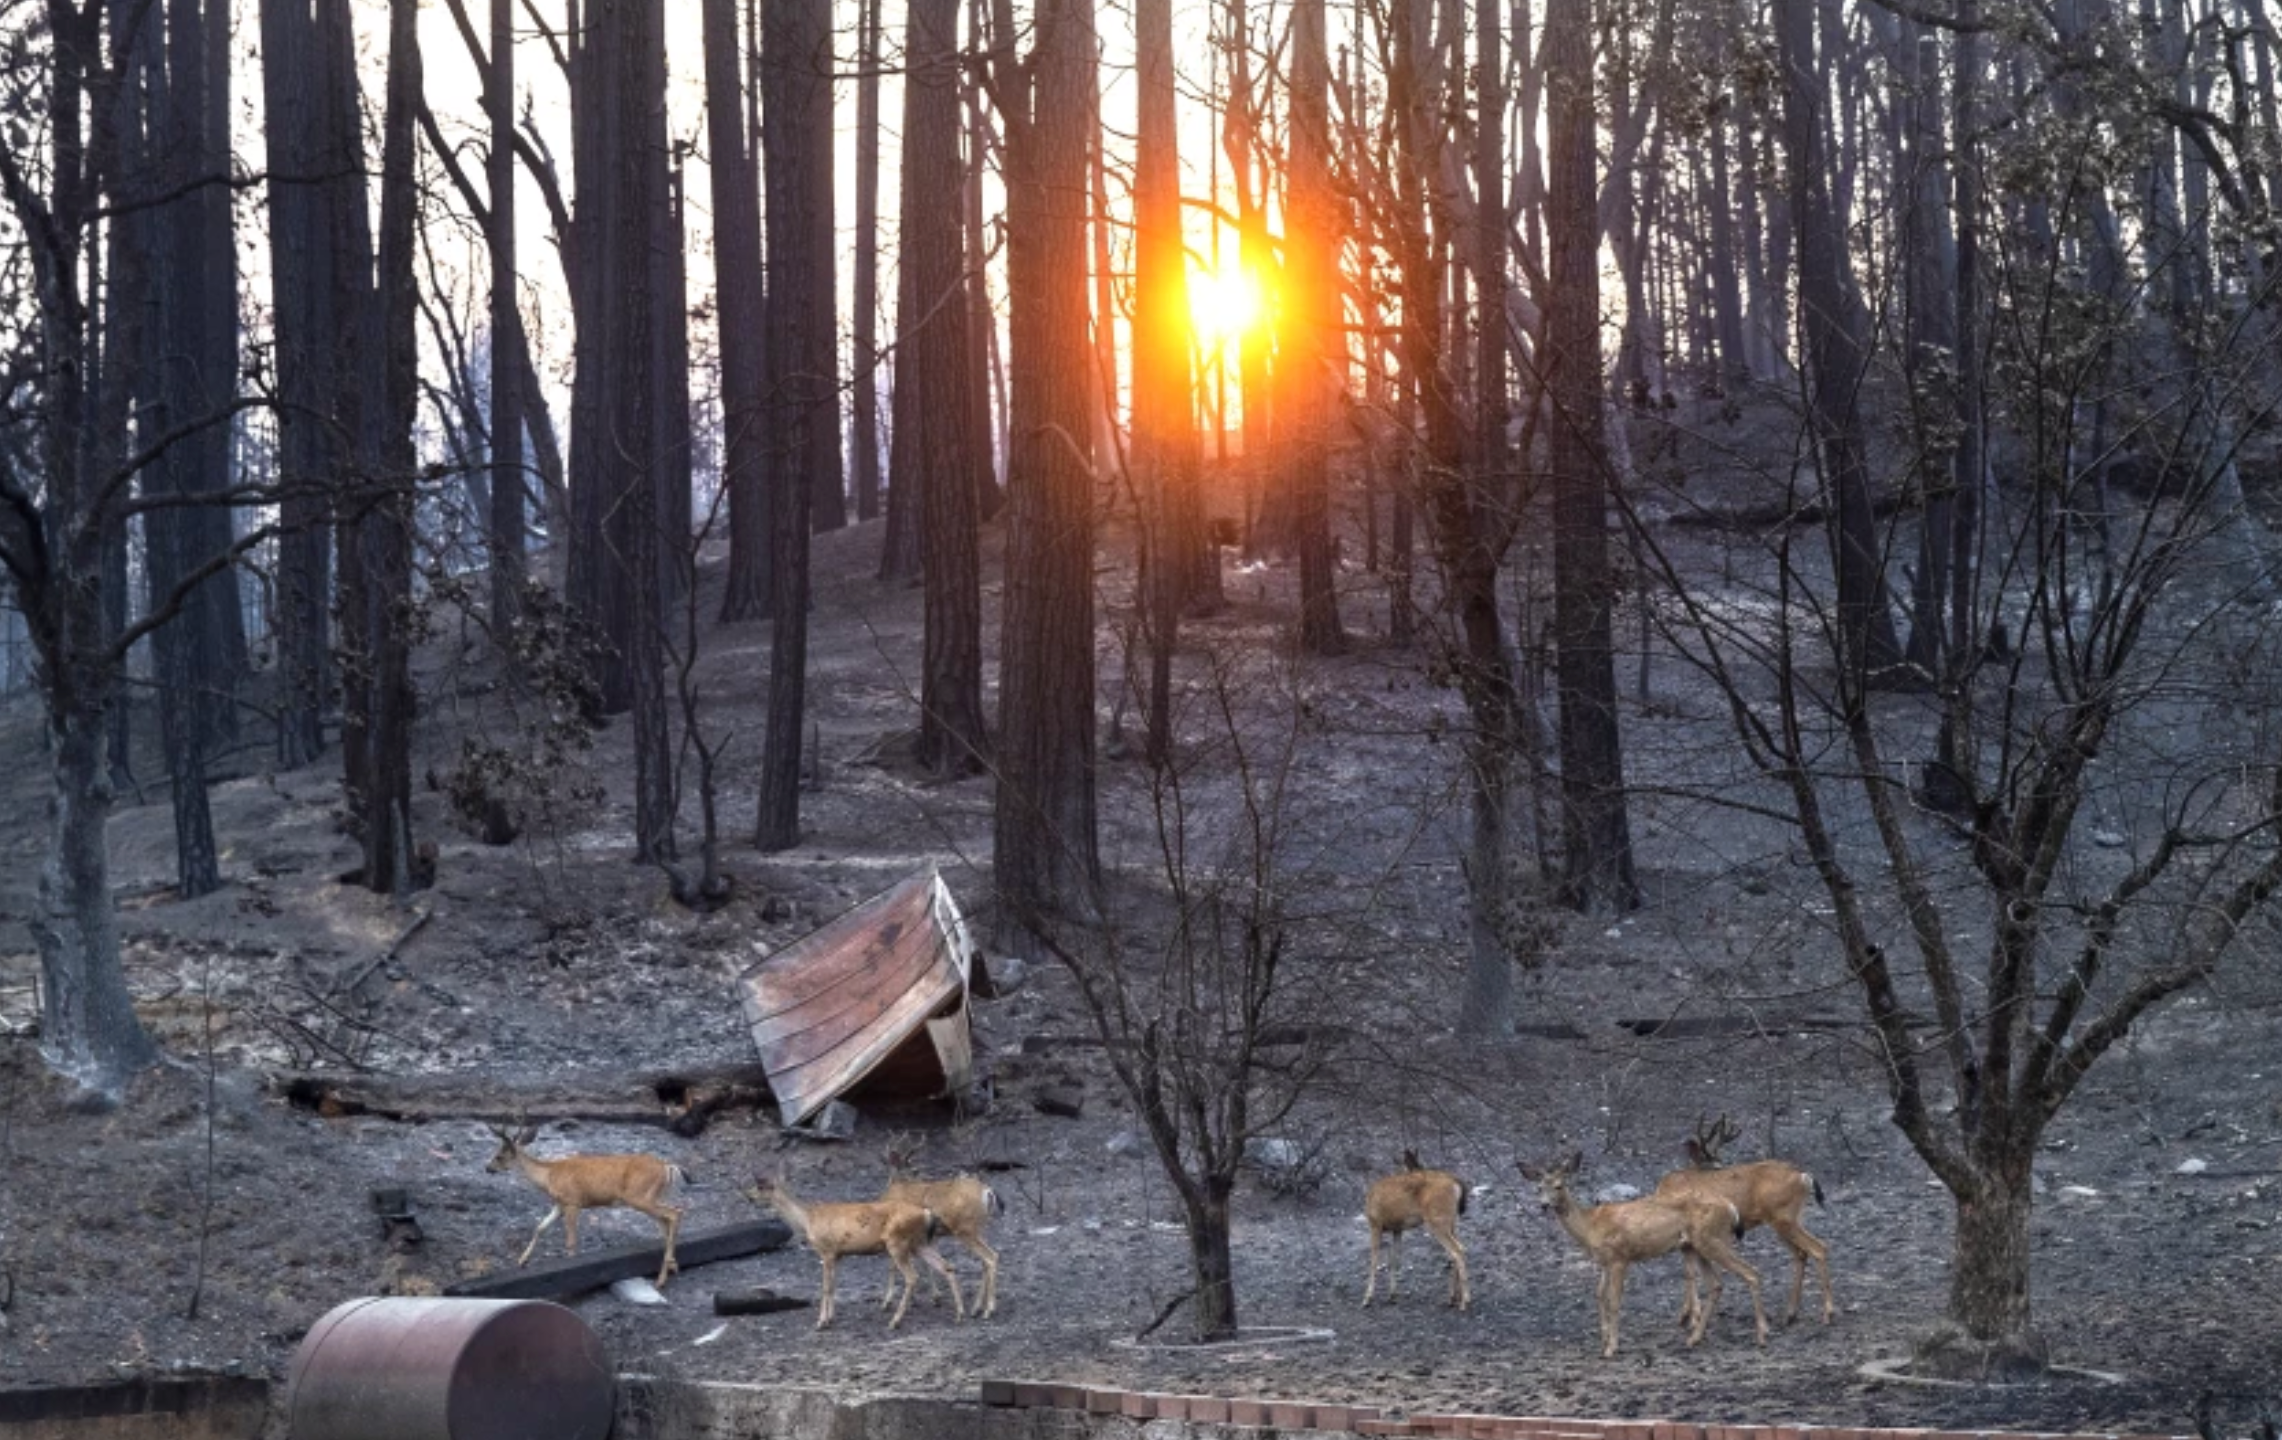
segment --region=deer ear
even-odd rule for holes
[[[527,1145],[537,1137],[539,1128],[535,1125],[526,1125],[514,1138],[514,1142],[518,1145]]]
[[[1570,1173],[1575,1173],[1581,1168],[1582,1160],[1581,1149],[1574,1149],[1570,1154],[1563,1166],[1564,1170]]]

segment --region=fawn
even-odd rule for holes
[[[1686,1342],[1691,1348],[1701,1341],[1713,1306],[1695,1304],[1695,1266],[1698,1260],[1742,1279],[1752,1294],[1759,1345],[1766,1344],[1767,1326],[1761,1303],[1759,1275],[1735,1255],[1734,1240],[1741,1232],[1741,1221],[1732,1203],[1709,1197],[1686,1195],[1671,1199],[1648,1198],[1589,1207],[1576,1199],[1568,1187],[1581,1163],[1581,1153],[1573,1152],[1565,1160],[1541,1169],[1518,1161],[1522,1176],[1536,1184],[1542,1201],[1600,1269],[1596,1293],[1604,1358],[1613,1358],[1617,1348],[1623,1287],[1629,1266],[1683,1249],[1688,1299],[1684,1313],[1692,1312],[1694,1323]]]
[[[1375,1180],[1366,1191],[1364,1210],[1369,1230],[1369,1253],[1364,1307],[1371,1305],[1380,1264],[1379,1253],[1382,1233],[1388,1237],[1389,1301],[1398,1296],[1400,1238],[1408,1228],[1423,1228],[1444,1249],[1452,1264],[1449,1302],[1463,1312],[1470,1307],[1470,1289],[1464,1250],[1456,1235],[1456,1221],[1467,1210],[1468,1186],[1451,1172],[1422,1168],[1414,1150],[1403,1151],[1404,1170]]]
[[[915,1255],[949,1282],[956,1317],[964,1319],[965,1312],[958,1279],[930,1243],[937,1221],[926,1208],[897,1201],[802,1203],[782,1178],[756,1176],[749,1197],[785,1219],[819,1257],[822,1275],[817,1329],[825,1328],[833,1321],[837,1263],[843,1256],[885,1254],[902,1286],[902,1297],[888,1328],[900,1327],[917,1280],[911,1261]]]
[[[563,1223],[568,1255],[578,1254],[577,1223],[581,1210],[625,1206],[658,1220],[664,1232],[664,1257],[656,1283],[661,1286],[678,1269],[675,1248],[682,1208],[664,1203],[664,1197],[687,1181],[682,1167],[646,1154],[574,1155],[551,1161],[535,1157],[525,1148],[536,1136],[537,1126],[525,1126],[518,1132],[498,1127],[487,1127],[500,1143],[485,1169],[494,1173],[515,1169],[553,1201],[516,1264],[526,1265],[545,1229],[559,1217]]]

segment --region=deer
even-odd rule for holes
[[[1810,1195],[1819,1206],[1825,1199],[1814,1175],[1784,1161],[1771,1160],[1723,1166],[1718,1151],[1740,1133],[1725,1113],[1709,1128],[1699,1117],[1695,1136],[1684,1142],[1691,1167],[1664,1175],[1654,1194],[1659,1199],[1693,1194],[1725,1200],[1736,1208],[1744,1231],[1763,1225],[1771,1229],[1790,1251],[1794,1264],[1794,1277],[1785,1324],[1795,1323],[1801,1307],[1809,1259],[1818,1269],[1823,1296],[1823,1323],[1831,1323],[1834,1311],[1826,1243],[1806,1230],[1801,1217]],[[1711,1303],[1717,1303],[1718,1287],[1715,1276]],[[1682,1323],[1687,1323],[1689,1313],[1683,1308]]]
[[[804,1203],[795,1196],[783,1178],[756,1175],[748,1196],[758,1205],[772,1210],[796,1231],[819,1257],[822,1277],[816,1330],[828,1327],[834,1319],[836,1270],[840,1258],[853,1255],[886,1254],[903,1293],[888,1326],[891,1331],[901,1326],[917,1280],[912,1260],[915,1255],[949,1283],[956,1318],[966,1317],[958,1278],[930,1243],[937,1229],[937,1218],[924,1207],[895,1200]]]
[[[983,1286],[975,1318],[989,1318],[995,1311],[998,1253],[984,1238],[990,1220],[1004,1211],[1003,1203],[992,1188],[971,1173],[938,1180],[920,1180],[913,1172],[916,1148],[906,1137],[896,1136],[883,1150],[890,1178],[881,1200],[919,1206],[933,1214],[939,1233],[957,1241],[979,1259],[983,1267]]]
[[[1388,1236],[1389,1301],[1398,1298],[1400,1239],[1407,1229],[1422,1228],[1444,1249],[1452,1264],[1449,1302],[1462,1312],[1470,1309],[1470,1289],[1465,1254],[1456,1234],[1456,1220],[1466,1212],[1469,1187],[1450,1171],[1423,1168],[1414,1149],[1402,1152],[1403,1170],[1374,1180],[1365,1193],[1364,1212],[1369,1231],[1367,1282],[1362,1304],[1367,1308],[1372,1303],[1380,1262],[1380,1236]]]
[[[1742,1232],[1740,1216],[1732,1202],[1706,1196],[1654,1197],[1600,1205],[1584,1205],[1571,1192],[1570,1183],[1581,1164],[1581,1152],[1572,1152],[1567,1158],[1542,1169],[1517,1161],[1522,1176],[1536,1185],[1542,1202],[1601,1270],[1596,1292],[1604,1359],[1613,1358],[1617,1350],[1623,1288],[1629,1266],[1682,1250],[1694,1323],[1685,1342],[1691,1348],[1700,1343],[1714,1306],[1694,1304],[1695,1268],[1698,1261],[1741,1278],[1752,1294],[1759,1346],[1766,1345],[1767,1333],[1758,1273],[1736,1255],[1733,1242]]]
[[[578,1254],[578,1219],[582,1210],[621,1207],[632,1208],[658,1221],[664,1233],[664,1258],[655,1283],[661,1288],[678,1268],[675,1249],[682,1208],[665,1203],[665,1197],[687,1182],[682,1167],[647,1154],[574,1155],[552,1160],[540,1159],[526,1148],[536,1136],[538,1127],[525,1125],[519,1131],[493,1126],[486,1127],[500,1144],[485,1169],[492,1174],[515,1170],[552,1200],[552,1207],[538,1224],[516,1265],[526,1265],[548,1226],[561,1218],[569,1256]]]

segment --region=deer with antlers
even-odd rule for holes
[[[956,1318],[966,1318],[958,1278],[930,1243],[938,1224],[935,1216],[923,1207],[898,1201],[804,1203],[794,1195],[782,1177],[756,1176],[748,1197],[783,1218],[819,1257],[822,1274],[817,1329],[826,1328],[833,1321],[836,1271],[839,1260],[845,1256],[885,1254],[901,1287],[901,1299],[889,1324],[891,1330],[900,1327],[916,1284],[915,1256],[949,1282]]]
[[[959,1242],[979,1259],[983,1267],[982,1291],[975,1316],[988,1319],[995,1311],[998,1254],[985,1237],[990,1220],[1005,1210],[995,1191],[973,1174],[962,1174],[946,1179],[924,1180],[913,1173],[917,1147],[910,1137],[899,1134],[889,1141],[884,1152],[890,1178],[882,1200],[917,1205],[933,1214],[939,1233]]]
[[[1767,1332],[1758,1273],[1735,1254],[1734,1241],[1742,1233],[1739,1215],[1733,1203],[1707,1196],[1682,1195],[1667,1199],[1650,1198],[1587,1206],[1573,1195],[1569,1185],[1581,1164],[1581,1152],[1573,1152],[1565,1159],[1542,1169],[1517,1161],[1521,1174],[1536,1185],[1543,1203],[1600,1269],[1596,1294],[1604,1358],[1612,1358],[1617,1350],[1622,1297],[1627,1271],[1633,1265],[1682,1250],[1693,1325],[1686,1341],[1691,1348],[1700,1342],[1714,1306],[1694,1304],[1695,1265],[1700,1262],[1740,1278],[1751,1292],[1760,1346],[1766,1344]]]
[[[1654,1194],[1658,1199],[1692,1195],[1721,1199],[1735,1206],[1743,1231],[1763,1225],[1771,1229],[1790,1251],[1794,1264],[1794,1277],[1785,1324],[1795,1322],[1801,1306],[1809,1259],[1818,1269],[1824,1302],[1822,1320],[1830,1324],[1834,1311],[1826,1243],[1805,1229],[1802,1218],[1807,1199],[1823,1204],[1822,1188],[1812,1174],[1779,1159],[1724,1166],[1718,1156],[1721,1148],[1738,1137],[1739,1130],[1724,1113],[1708,1128],[1699,1117],[1695,1135],[1685,1143],[1691,1167],[1673,1172],[1662,1178]],[[1715,1276],[1710,1301],[1716,1305],[1719,1290]],[[1690,1318],[1684,1307],[1682,1324]]]
[[[526,1265],[547,1227],[561,1218],[569,1255],[578,1254],[578,1219],[582,1210],[621,1207],[632,1208],[658,1221],[664,1233],[664,1256],[656,1283],[662,1287],[678,1267],[674,1252],[682,1208],[665,1203],[665,1198],[687,1181],[681,1167],[648,1154],[573,1155],[553,1160],[540,1159],[526,1148],[537,1135],[537,1126],[525,1125],[518,1130],[486,1126],[500,1144],[485,1169],[494,1174],[514,1169],[549,1197],[553,1206],[539,1223],[516,1264]]]
[[[1381,1235],[1388,1237],[1389,1300],[1395,1300],[1399,1285],[1400,1240],[1404,1232],[1415,1227],[1426,1231],[1443,1249],[1452,1263],[1449,1302],[1463,1312],[1470,1308],[1470,1289],[1465,1254],[1456,1234],[1457,1219],[1465,1213],[1469,1190],[1465,1183],[1449,1171],[1423,1168],[1414,1149],[1403,1150],[1403,1170],[1376,1180],[1366,1190],[1364,1212],[1369,1231],[1367,1282],[1363,1306],[1371,1305],[1380,1266]]]

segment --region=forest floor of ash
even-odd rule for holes
[[[886,1262],[849,1263],[836,1327],[816,1333],[813,1310],[718,1320],[713,1292],[761,1285],[813,1297],[818,1265],[802,1248],[688,1270],[649,1308],[596,1292],[572,1300],[626,1372],[962,1397],[991,1377],[1426,1409],[2039,1431],[2186,1432],[2199,1394],[2238,1408],[2282,1389],[2282,986],[2268,952],[2161,1012],[2090,1076],[2038,1155],[2034,1311],[2057,1359],[2121,1376],[2010,1389],[1935,1388],[1866,1378],[1864,1363],[1905,1353],[1943,1312],[1953,1208],[1898,1133],[1807,870],[1734,813],[1647,793],[1633,816],[1648,904],[1623,920],[1566,918],[1546,966],[1523,980],[1524,1020],[1579,1036],[1477,1044],[1452,1032],[1465,942],[1453,691],[1430,684],[1425,654],[1388,645],[1383,592],[1351,531],[1342,573],[1349,654],[1283,667],[1295,572],[1229,560],[1227,607],[1183,628],[1182,676],[1235,656],[1264,745],[1297,695],[1308,718],[1284,754],[1314,885],[1349,862],[1372,895],[1309,973],[1323,1008],[1376,1043],[1330,1072],[1279,1131],[1323,1159],[1320,1187],[1287,1197],[1249,1176],[1236,1197],[1235,1260],[1245,1325],[1319,1327],[1328,1336],[1210,1350],[1129,1343],[1188,1282],[1176,1203],[1127,1103],[1098,1048],[1024,1053],[1026,1038],[1087,1033],[1071,977],[1040,964],[1013,995],[976,1004],[977,1050],[998,1091],[990,1112],[955,1129],[942,1111],[867,1115],[853,1142],[784,1147],[772,1116],[726,1113],[694,1140],[649,1125],[549,1124],[538,1153],[650,1149],[692,1174],[684,1234],[754,1218],[747,1178],[785,1165],[806,1197],[876,1195],[889,1130],[921,1131],[932,1168],[1003,1158],[999,1314],[962,1323],[923,1297],[894,1334],[876,1305]],[[630,724],[613,722],[572,766],[605,778],[608,797],[493,849],[455,825],[439,792],[419,787],[418,829],[440,845],[437,881],[404,908],[351,886],[337,760],[278,774],[258,739],[217,760],[213,802],[225,887],[188,904],[172,897],[171,819],[153,742],[111,829],[130,980],[171,1057],[107,1114],[77,1111],[27,1039],[36,962],[26,920],[44,853],[45,773],[31,697],[0,707],[0,1257],[7,1278],[0,1386],[228,1370],[279,1377],[306,1328],[344,1298],[434,1288],[512,1265],[546,1203],[517,1178],[484,1172],[494,1144],[478,1123],[322,1117],[276,1097],[269,1075],[309,1065],[519,1076],[750,1061],[732,976],[776,947],[917,868],[938,864],[962,902],[980,901],[991,826],[988,779],[933,784],[894,758],[915,711],[921,593],[875,579],[877,524],[819,537],[811,651],[814,746],[800,847],[766,856],[749,846],[768,624],[713,624],[718,555],[702,568],[705,723],[730,737],[721,801],[732,902],[707,915],[676,907],[659,872],[630,864]],[[1701,1116],[1738,1119],[1737,1159],[1775,1152],[1813,1171],[1827,1199],[1806,1222],[1831,1245],[1836,1321],[1802,1317],[1756,1349],[1738,1285],[1699,1349],[1682,1345],[1676,1259],[1634,1269],[1618,1358],[1599,1358],[1590,1267],[1516,1173],[1515,1161],[1583,1150],[1588,1184],[1653,1185]],[[1445,1308],[1440,1254],[1412,1235],[1400,1302],[1363,1309],[1362,1187],[1408,1146],[1477,1187],[1462,1226],[1476,1290],[1471,1314]],[[1133,582],[1127,550],[1102,572],[1101,714],[1123,713],[1101,768],[1105,863],[1145,874],[1157,853],[1133,706],[1117,704]],[[1623,723],[1634,778],[1731,762],[1723,710],[1679,665],[1660,660]],[[482,647],[445,619],[418,665],[424,706],[415,774],[452,765],[463,735],[506,725]],[[426,1239],[392,1251],[367,1197],[389,1184],[409,1190]],[[1642,1039],[1620,1019],[1748,1015],[1764,1030]],[[1743,1243],[1779,1319],[1790,1259],[1764,1230]],[[651,1221],[620,1210],[588,1216],[588,1246],[651,1238]],[[1079,1119],[1036,1110],[1038,1086],[1079,1085]],[[1230,799],[1218,771],[1198,768],[1200,815]],[[999,602],[994,553],[985,564],[990,646]],[[972,1294],[975,1263],[945,1241]]]

